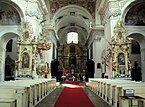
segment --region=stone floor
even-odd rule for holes
[[[45,98],[37,105],[34,107],[54,107],[54,105],[57,100],[57,99],[62,91],[63,90],[63,86],[61,85],[58,87],[51,93]],[[96,107],[112,107],[110,106],[106,103],[98,96],[88,88],[85,84],[85,83],[82,82],[80,83],[85,92],[88,96],[94,105]]]

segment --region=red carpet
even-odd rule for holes
[[[66,82],[68,83],[64,84],[64,89],[60,95],[57,101],[58,102],[56,102],[54,107],[94,107],[94,106],[88,97],[83,90],[79,84],[80,83],[74,82]]]

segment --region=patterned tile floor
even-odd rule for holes
[[[54,107],[54,105],[57,100],[57,99],[62,91],[63,90],[63,86],[61,85],[58,87],[51,93],[45,98],[37,105],[34,107]],[[98,96],[87,87],[86,87],[84,83],[80,83],[85,92],[88,96],[94,105],[96,107],[112,107],[110,106],[106,103]]]

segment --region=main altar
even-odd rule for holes
[[[87,54],[87,48],[79,43],[77,44],[73,43],[67,44],[67,43],[62,46],[62,47],[60,46],[58,53],[58,59],[60,64],[59,67],[60,71],[63,68],[62,74],[66,75],[67,79],[72,81],[73,80],[77,80],[82,79],[82,78],[85,74],[86,70]]]

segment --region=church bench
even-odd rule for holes
[[[116,93],[116,89],[114,88],[121,86],[119,87],[124,86],[135,86],[136,82],[134,81],[116,81],[116,82],[109,84],[107,84],[107,88],[106,91],[107,89],[106,100],[107,102],[108,100],[109,104],[112,104],[114,100],[111,100],[114,98],[112,97],[116,95],[113,95]],[[116,99],[115,96],[114,99]],[[139,84],[139,86],[140,86],[140,85]]]
[[[33,96],[34,99],[30,101],[33,101],[34,102],[34,106],[35,105],[39,102],[47,95],[54,89],[55,89],[56,85],[56,80],[54,79],[49,79],[51,80],[45,79],[38,79],[34,80],[29,80],[27,81],[29,85],[29,82],[31,84],[35,84],[34,87],[33,91],[34,90],[33,94],[34,92],[34,98]],[[23,80],[19,83],[24,82],[26,83],[27,82]]]
[[[30,83],[32,82],[28,83],[26,80],[25,82],[23,81],[24,82],[18,81],[9,81],[11,82],[8,81],[6,82],[0,83],[0,86],[11,87],[9,86],[14,87],[27,87],[27,91],[25,92],[26,96],[24,101],[26,101],[25,104],[25,106],[29,106],[27,107],[34,105],[34,95],[35,97],[34,92],[35,88],[34,90],[35,86],[34,88],[35,84]]]
[[[40,79],[36,79],[38,80],[24,80],[8,81],[0,83],[1,87],[2,85],[6,87],[6,86],[10,87],[8,86],[18,87],[16,86],[27,87],[28,89],[28,91],[26,93],[27,97],[25,98],[26,102],[26,107],[30,107],[35,105],[39,103],[37,102],[40,102],[46,95],[50,93],[50,90],[51,92],[53,88],[54,89],[56,85],[56,80]]]
[[[129,96],[120,96],[118,107],[130,107],[128,106],[135,107],[145,107],[145,98],[138,96],[131,96],[133,97]],[[133,106],[131,106],[131,105],[132,105]]]
[[[105,99],[110,105],[112,102],[112,93],[114,93],[113,88],[115,86],[121,84],[125,84],[123,85],[127,84],[126,85],[135,83],[133,82],[135,81],[130,81],[122,80],[124,81],[118,80],[116,81],[115,79],[114,81],[110,81],[109,83],[109,81],[105,84],[104,88],[105,87],[104,89],[105,93],[104,91]]]
[[[92,86],[91,86],[93,91],[97,91],[96,92],[101,98],[106,99],[107,92],[108,90],[107,91],[107,86],[108,84],[112,84],[117,83],[115,84],[120,83],[121,83],[125,82],[123,83],[130,82],[132,81],[125,80],[121,80],[107,79],[95,79],[93,80],[92,78],[91,82]]]
[[[119,80],[111,79],[107,81],[103,81],[101,84],[101,88],[100,86],[101,89],[99,93],[101,93],[101,95],[102,99],[103,99],[110,104],[112,104],[112,93],[114,93],[114,91],[112,91],[112,87],[120,84],[122,85],[123,84],[130,85],[128,84],[134,85],[135,82],[137,85],[138,82],[126,80]]]
[[[102,79],[98,78],[100,79],[96,78],[98,79],[90,79],[88,85],[90,88],[91,86],[91,90],[98,94],[100,97],[110,104],[112,104],[113,107],[117,107],[117,103],[119,98],[116,93],[116,92],[113,87],[117,87],[122,86],[123,88],[123,86],[138,87],[142,87],[145,83],[143,82],[138,82],[127,80],[111,79]],[[144,94],[143,93],[139,96],[144,97]],[[138,93],[137,95],[139,95]]]
[[[27,107],[26,104],[27,100],[26,102],[27,96],[27,87],[23,87],[19,86],[15,87],[17,86],[13,87],[15,86],[2,86],[1,84],[0,88],[1,86],[0,91],[0,98],[3,99],[8,98],[12,99],[16,99],[16,103],[17,107]]]
[[[0,107],[16,107],[16,99],[12,98],[0,98]]]
[[[89,82],[88,86],[90,87],[92,91],[96,93],[97,95],[102,96],[101,94],[102,90],[102,84],[104,81],[108,81],[110,79],[100,78],[89,78]]]
[[[127,86],[125,87],[119,87],[118,96],[117,95],[118,99],[117,97],[118,101],[120,107],[125,105],[129,105],[129,102],[131,101],[127,101],[132,99],[123,99],[122,100],[121,96],[124,96],[124,90],[131,89],[135,90],[134,91],[134,97],[136,97],[131,100],[134,100],[131,102],[136,103],[132,105],[138,105],[139,101],[143,100],[142,101],[144,105],[145,99],[144,100],[145,96],[145,92],[144,89],[145,91],[145,86]]]
[[[35,89],[34,87],[34,93],[35,99],[40,100],[43,98],[44,98],[44,96],[48,94],[50,91],[50,90],[54,89],[56,85],[54,84],[56,84],[56,80],[41,79],[36,79],[38,80],[26,80],[28,81],[22,80],[20,80],[16,81],[21,83],[24,82],[25,84],[34,85]],[[53,88],[52,86],[53,84]]]
[[[145,88],[145,84],[144,83],[140,83],[140,84],[135,83],[133,84],[124,84],[113,86],[112,93],[112,105],[115,105],[112,107],[117,107],[117,104],[119,101],[120,96],[123,96],[124,94],[124,90],[128,89],[132,89],[136,92],[134,94],[138,96],[145,97],[145,90],[144,92]]]

